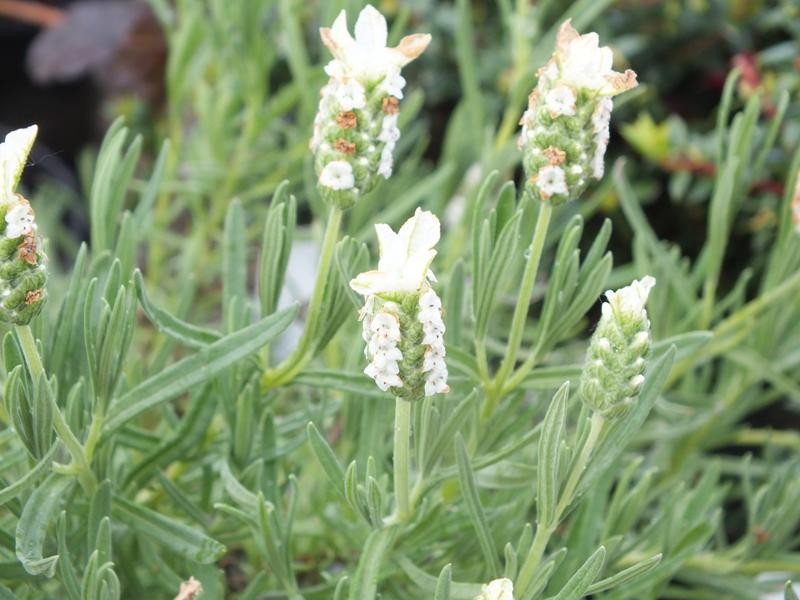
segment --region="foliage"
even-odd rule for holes
[[[30,196],[51,257],[47,307],[28,329],[10,328],[2,340],[3,401],[0,407],[0,597],[92,599],[171,597],[191,575],[202,583],[205,598],[400,598],[473,599],[490,579],[509,577],[518,598],[758,598],[800,575],[800,436],[795,429],[800,398],[800,238],[792,213],[800,161],[795,51],[774,37],[794,3],[667,2],[640,8],[609,0],[562,3],[381,3],[391,17],[391,43],[410,29],[434,33],[432,51],[410,66],[394,174],[344,214],[328,210],[317,190],[309,143],[325,59],[315,30],[361,2],[300,3],[289,0],[150,0],[168,40],[167,107],[146,136],[115,120],[97,153],[83,162],[83,200],[46,184]],[[374,262],[372,224],[400,225],[420,205],[442,216],[443,236],[435,265],[444,306],[450,393],[412,402],[410,515],[394,513],[392,399],[365,376],[358,312],[361,302],[346,283]],[[569,16],[577,30],[597,29],[637,67],[642,87],[619,100],[615,119],[633,150],[579,200],[551,209],[532,199],[515,180],[521,159],[513,137],[536,72],[552,51],[557,27]],[[648,306],[653,338],[640,394],[627,412],[598,425],[577,390],[601,294],[647,274],[657,279]],[[756,89],[743,89],[744,69],[729,73],[717,107],[705,107],[700,118],[669,113],[670,85],[697,67],[684,57],[671,63],[655,41],[654,29],[676,15],[688,26],[671,31],[665,42],[713,37],[744,18],[742,11],[755,18],[738,38],[766,39],[756,60],[771,76]],[[313,291],[302,295],[297,265],[310,240],[319,241],[321,264]],[[91,237],[79,246],[61,223],[67,201],[85,207]]]

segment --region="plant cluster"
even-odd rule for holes
[[[423,91],[409,75],[437,46],[430,34],[403,35],[411,11],[399,8],[392,30],[375,6],[361,8],[351,36],[342,2],[325,3],[312,16],[330,56],[314,67],[303,27],[312,19],[289,0],[151,0],[168,39],[167,105],[157,146],[116,120],[85,169],[90,240],[76,248],[59,224],[66,194],[44,185],[27,201],[18,187],[37,129],[12,131],[0,148],[0,318],[8,327],[2,339],[0,425],[0,598],[94,600],[137,598],[535,600],[654,598],[694,599],[796,597],[787,579],[800,576],[800,433],[758,423],[767,408],[796,420],[800,389],[800,144],[786,151],[797,109],[785,91],[776,102],[759,86],[736,112],[740,68],[727,77],[706,152],[714,172],[690,194],[705,205],[704,235],[696,256],[659,237],[639,199],[653,189],[644,167],[628,178],[623,161],[606,170],[612,112],[650,93],[647,78],[611,68],[621,58],[586,30],[611,1],[579,0],[553,19],[554,3],[497,2],[508,36],[511,67],[499,111],[481,88],[473,14],[467,0],[455,1],[455,47],[463,96],[450,119],[437,165],[429,164]],[[775,226],[760,230],[744,267],[732,259],[736,229],[753,201],[769,205]],[[623,130],[646,157],[652,123],[642,116]],[[618,204],[631,242],[612,234],[612,221],[592,218],[610,204]],[[765,199],[760,180],[780,177],[779,197]],[[310,262],[314,286],[303,286]],[[283,69],[292,80],[275,86]]]

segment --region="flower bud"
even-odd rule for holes
[[[322,91],[310,146],[315,156],[315,164],[321,196],[328,202],[343,209],[353,206],[360,196],[372,190],[380,177],[389,178],[392,173],[394,148],[401,134],[397,124],[405,80],[400,74],[401,68],[423,53],[430,40],[430,34],[416,34],[404,37],[396,48],[387,47],[387,27],[385,18],[369,4],[361,12],[355,26],[355,39],[347,30],[345,10],[341,11],[331,28],[322,28],[319,35],[335,57],[324,69],[330,78]]]
[[[606,292],[607,302],[603,304],[601,318],[591,340],[580,382],[580,393],[584,402],[591,408],[608,417],[618,416],[626,412],[640,392],[644,382],[645,357],[650,347],[650,324],[645,307],[650,291],[655,284],[655,278],[648,276],[619,290]]]
[[[22,325],[26,324],[41,311],[45,297],[46,270],[44,266],[45,256],[41,249],[41,243],[36,233],[37,229],[34,212],[28,201],[15,191],[37,133],[37,126],[10,132],[0,146],[0,321]]]
[[[441,300],[427,281],[433,278],[429,268],[436,253],[433,249],[440,236],[439,221],[432,213],[418,209],[415,215],[405,223],[396,234],[385,224],[376,225],[380,246],[380,259],[377,271],[362,273],[350,282],[351,287],[365,297],[365,304],[360,313],[366,346],[365,355],[369,363],[364,371],[382,391],[390,391],[396,396],[412,400],[450,391],[447,385],[448,371],[445,363],[444,326]]]
[[[503,578],[494,580],[488,584],[482,586],[482,593],[474,600],[514,600],[513,591],[513,584],[511,580],[507,578]]]
[[[630,69],[621,74],[612,70],[612,53],[609,47],[600,47],[597,33],[579,35],[568,20],[560,27],[555,51],[548,63],[539,70],[538,84],[529,97],[529,105],[520,122],[522,128],[518,144],[523,153],[523,165],[527,180],[527,189],[535,198],[557,204],[576,198],[586,189],[590,178],[601,179],[604,171],[604,157],[609,139],[609,124],[613,104],[612,97],[636,86],[636,74]]]

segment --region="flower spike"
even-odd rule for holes
[[[45,259],[38,236],[34,212],[28,201],[15,191],[38,131],[36,125],[10,132],[0,146],[0,321],[22,325],[26,324],[39,313],[44,303],[46,275],[44,263]]]
[[[399,103],[406,83],[401,74],[401,68],[418,57],[427,47],[432,37],[428,34],[416,34],[404,37],[397,47],[387,47],[388,30],[385,18],[372,5],[367,5],[360,13],[352,36],[348,30],[345,10],[341,11],[331,28],[320,28],[320,37],[334,57],[324,68],[330,79],[322,89],[310,147],[314,154],[319,190],[324,200],[342,209],[352,207],[362,195],[372,190],[381,177],[388,179],[392,174],[394,149],[400,136],[398,125]]]
[[[601,179],[604,172],[604,157],[609,140],[609,124],[613,104],[612,97],[637,86],[636,75],[631,69],[621,73],[612,70],[613,55],[609,47],[600,47],[597,33],[580,35],[567,20],[560,28],[554,53],[546,65],[539,70],[538,84],[529,97],[529,105],[520,122],[522,127],[518,145],[523,152],[523,164],[527,179],[527,189],[535,198],[556,204],[577,198],[586,189],[590,178]]]
[[[440,237],[439,219],[433,213],[419,209],[396,233],[386,224],[377,224],[375,228],[379,242],[380,259],[377,270],[362,273],[350,282],[351,288],[365,297],[365,304],[360,314],[366,346],[365,355],[370,362],[364,371],[384,391],[390,390],[397,396],[411,400],[448,392],[444,339],[445,327],[442,317],[442,302],[428,281],[435,280],[429,266],[436,254],[434,248]]]

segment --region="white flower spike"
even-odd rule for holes
[[[445,362],[444,325],[442,303],[428,281],[436,281],[430,270],[431,263],[436,254],[434,248],[440,237],[440,224],[438,218],[430,212],[419,209],[396,233],[386,224],[376,224],[380,255],[378,269],[360,274],[350,282],[351,288],[365,297],[365,305],[358,315],[362,322],[364,339],[366,343],[365,356],[370,361],[364,371],[382,391],[390,391],[397,396],[411,400],[448,392],[448,370]]]
[[[492,581],[488,584],[482,586],[482,593],[474,600],[514,600],[513,591],[513,584],[511,580],[507,578],[500,578]]]
[[[520,122],[522,126],[518,144],[523,153],[523,164],[527,179],[527,189],[535,197],[544,202],[555,204],[578,198],[588,185],[590,177],[601,179],[604,173],[604,159],[610,136],[609,125],[613,104],[612,97],[636,86],[636,75],[631,69],[621,73],[612,70],[613,54],[609,47],[600,47],[597,33],[580,35],[567,20],[560,28],[554,53],[546,65],[539,69],[537,86],[529,96],[529,104]]]
[[[322,89],[310,147],[314,154],[319,190],[324,200],[342,209],[352,207],[361,196],[372,190],[381,178],[389,179],[393,172],[394,150],[400,135],[398,124],[399,104],[406,82],[400,70],[425,50],[432,37],[428,34],[414,34],[403,38],[397,47],[387,47],[387,26],[385,18],[369,4],[360,13],[355,26],[355,38],[348,31],[345,11],[341,11],[331,28],[320,28],[321,39],[335,57],[324,68],[330,79]],[[340,179],[329,177],[328,165],[339,162],[350,163],[354,183],[344,186]]]

